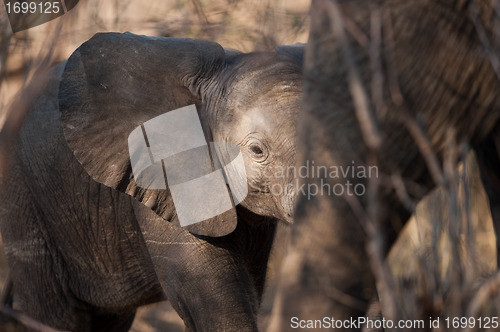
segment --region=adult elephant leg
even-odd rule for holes
[[[320,196],[309,199],[301,197],[298,202],[296,224],[293,229],[291,248],[286,258],[281,275],[280,296],[277,305],[282,311],[280,323],[272,322],[284,330],[293,329],[293,317],[300,319],[323,319],[323,317],[333,317],[337,320],[349,320],[365,315],[368,306],[375,296],[375,283],[367,251],[367,235],[359,220],[348,203],[342,197],[328,197]],[[391,207],[398,211],[398,221],[395,214],[391,219],[385,219],[384,232],[385,239],[381,241],[383,254],[387,254],[397,237],[398,232],[411,214],[395,201]],[[275,311],[273,320],[277,319]]]
[[[257,331],[258,295],[250,273],[241,254],[231,246],[231,242],[227,237],[203,239],[192,234],[185,230],[173,225],[156,215],[148,208],[139,203],[134,203],[134,208],[154,267],[160,283],[168,299],[184,321],[188,331]],[[232,234],[239,232],[238,227]]]
[[[284,302],[285,312],[289,319],[296,317],[303,319],[317,319],[333,316],[337,319],[343,320],[363,315],[367,308],[368,302],[373,296],[373,278],[369,268],[368,260],[365,249],[366,236],[358,220],[342,198],[315,197],[308,200],[301,198],[298,203],[298,215],[296,220],[297,224],[292,233],[292,250],[285,263],[294,267],[296,271],[284,271],[284,277],[294,276],[293,286],[287,289]]]
[[[497,261],[497,266],[500,267],[500,126],[497,126],[487,138],[474,146],[483,186],[489,199],[490,208],[496,237]]]
[[[409,134],[398,123],[392,127],[399,130],[388,130],[380,150],[379,165],[371,165],[366,161],[368,156],[357,120],[353,112],[349,112],[337,106],[338,102],[323,95],[321,89],[308,89],[311,111],[302,119],[299,152],[301,164],[310,170],[309,177],[302,179],[295,213],[290,250],[285,261],[281,274],[280,296],[275,305],[284,314],[280,315],[280,330],[292,329],[296,325],[292,319],[321,319],[332,316],[337,320],[349,320],[365,315],[369,303],[375,296],[375,280],[367,248],[368,240],[372,240],[373,233],[369,233],[363,225],[363,215],[368,215],[372,220],[376,219],[379,226],[376,236],[378,259],[384,259],[410,215],[397,196],[391,182],[385,180],[398,170],[403,180],[423,184],[421,189],[412,188],[409,197],[418,201],[431,186],[424,161]],[[380,183],[376,201],[376,216],[372,215],[373,210],[368,195],[368,186],[372,178]],[[318,179],[318,170],[325,165],[328,169],[328,176]],[[365,170],[364,175],[357,172],[353,175],[350,169],[358,166]],[[383,125],[390,127],[391,123],[387,122]],[[375,173],[370,176],[370,168]],[[316,171],[314,176],[311,169]]]
[[[367,213],[367,195],[351,196],[347,193],[349,180],[351,191],[357,184],[366,188],[370,179],[357,179],[353,177],[337,180],[334,175],[319,179],[317,175],[302,179],[295,215],[290,248],[281,272],[279,296],[275,305],[282,314],[274,312],[272,324],[276,330],[292,330],[297,327],[297,320],[322,319],[326,317],[333,317],[337,320],[348,320],[364,316],[370,301],[375,297],[375,281],[367,252],[367,233],[356,209],[360,209],[362,213]],[[363,153],[350,148],[349,144],[342,141],[341,135],[331,138],[332,132],[336,132],[341,127],[331,130],[320,124],[320,120],[309,119],[311,130],[305,136],[301,152],[302,165],[308,165],[316,170],[323,165],[346,169],[354,164],[363,165],[362,160]],[[410,216],[410,212],[404,208],[390,187],[378,195],[378,216],[381,223],[379,249],[383,257],[387,255],[398,234]]]

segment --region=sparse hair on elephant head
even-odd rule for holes
[[[274,52],[251,53],[246,54],[230,49],[224,50],[219,44],[203,40],[138,36],[130,33],[104,33],[96,35],[81,46],[68,60],[60,85],[59,102],[65,137],[76,158],[94,180],[130,195],[147,205],[166,220],[179,224],[170,189],[162,190],[143,188],[137,185],[132,170],[126,137],[136,128],[151,119],[167,112],[195,104],[207,142],[229,142],[239,146],[246,171],[249,194],[239,205],[256,214],[288,221],[292,219],[295,194],[294,190],[282,190],[278,195],[269,190],[273,185],[283,188],[292,188],[293,178],[274,177],[270,170],[287,167],[295,163],[296,120],[301,104],[303,45],[281,46]],[[225,236],[235,229],[238,220],[234,201],[231,209],[214,217],[186,227],[192,233],[210,236]]]

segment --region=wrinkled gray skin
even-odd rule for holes
[[[341,14],[349,24],[346,35],[351,54],[346,57],[336,27],[334,0],[315,0],[312,5],[310,38],[307,45],[304,72],[305,117],[299,121],[298,163],[303,165],[312,160],[318,165],[349,166],[354,159],[357,165],[368,165],[369,148],[361,129],[349,85],[349,65],[346,58],[354,63],[360,74],[361,83],[368,94],[369,107],[373,109],[382,140],[376,155],[379,162],[379,176],[387,178],[394,174],[401,174],[411,199],[419,200],[435,185],[423,156],[404,122],[403,112],[418,120],[439,162],[443,162],[447,141],[469,142],[477,156],[483,182],[488,195],[499,249],[500,213],[500,82],[471,17],[471,3],[478,3],[479,19],[492,45],[497,46],[492,35],[495,12],[490,1],[379,1],[338,1]],[[362,317],[375,293],[374,280],[366,250],[366,235],[359,220],[344,197],[320,195],[308,199],[301,195],[297,202],[290,249],[282,271],[282,286],[274,308],[273,330],[291,330],[290,318],[317,319],[334,316],[336,320]],[[390,181],[384,181],[378,191],[378,217],[382,224],[382,233],[378,243],[386,243],[384,254],[388,252],[410,214],[396,195]],[[370,36],[375,31],[376,3],[380,3],[382,34],[381,62],[371,57],[374,53]],[[346,177],[337,180],[342,183],[348,180],[355,184],[367,184],[367,179]],[[301,179],[303,184],[320,184],[318,178]],[[381,63],[382,80],[371,73]],[[360,200],[362,209],[368,206],[366,194]],[[326,182],[333,186],[337,179],[328,178]],[[500,50],[492,49],[495,59]]]
[[[189,331],[257,331],[257,312],[264,285],[267,262],[277,222],[290,220],[293,206],[293,192],[280,196],[266,193],[266,188],[273,183],[289,184],[291,178],[274,178],[258,171],[271,166],[294,164],[295,118],[299,109],[301,88],[301,51],[282,47],[281,52],[240,54],[234,51],[226,53],[218,44],[199,40],[143,37],[130,34],[98,34],[79,48],[66,63],[59,66],[46,91],[29,114],[21,133],[20,143],[13,156],[12,171],[2,179],[1,230],[14,285],[15,300],[26,314],[55,328],[74,331],[124,331],[128,329],[138,306],[167,298],[183,319]],[[237,208],[187,230],[179,226],[168,190],[145,190],[136,186],[131,171],[127,145],[128,134],[143,122],[163,113],[192,103],[196,104],[208,141],[227,141],[240,145],[252,192]]]

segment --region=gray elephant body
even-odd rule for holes
[[[331,186],[348,182],[365,186],[377,184],[376,190],[357,197],[331,194],[298,197],[290,253],[285,262],[282,275],[283,284],[276,305],[276,324],[281,320],[280,330],[290,330],[290,318],[315,319],[334,316],[337,321],[364,316],[369,302],[375,295],[375,276],[367,251],[385,257],[412,212],[405,203],[418,201],[437,184],[444,183],[441,166],[460,161],[460,152],[451,148],[466,142],[474,148],[490,203],[499,249],[500,213],[500,85],[495,66],[499,52],[493,27],[497,22],[494,5],[487,1],[411,1],[387,0],[382,2],[318,0],[311,5],[312,25],[306,54],[304,95],[306,114],[300,124],[299,163],[343,167],[377,165],[379,178],[368,179],[348,173],[337,178],[303,178],[301,184],[322,186],[321,179]],[[373,235],[360,216],[360,211],[370,217],[380,231]],[[376,240],[377,246],[367,242],[368,237]],[[390,180],[401,179],[399,188]]]
[[[2,177],[1,229],[13,281],[15,298],[22,310],[34,318],[59,329],[75,331],[120,331],[128,329],[138,306],[168,298],[190,330],[204,331],[225,330],[257,330],[256,315],[264,285],[268,259],[277,221],[288,219],[286,208],[275,204],[285,200],[260,193],[249,198],[236,207],[237,224],[228,228],[217,223],[231,221],[230,216],[207,225],[197,225],[194,229],[200,236],[180,227],[168,190],[148,192],[136,187],[128,192],[127,181],[133,181],[127,152],[119,149],[127,144],[116,137],[102,137],[95,140],[73,136],[76,122],[81,121],[85,132],[89,131],[93,134],[118,132],[126,139],[127,131],[154,116],[153,111],[163,112],[192,103],[197,103],[205,133],[215,140],[235,141],[223,131],[248,111],[242,102],[232,114],[225,114],[221,103],[239,102],[235,96],[245,90],[237,90],[235,81],[243,87],[247,81],[248,93],[261,91],[251,85],[260,80],[269,92],[282,84],[293,85],[298,89],[286,96],[282,105],[290,106],[300,98],[300,64],[276,53],[223,56],[217,59],[218,72],[212,80],[208,75],[212,64],[191,58],[210,51],[198,41],[140,37],[132,35],[105,34],[94,37],[88,48],[91,62],[97,57],[97,67],[91,67],[78,50],[68,62],[59,66],[47,89],[30,112],[21,133],[20,143],[13,154],[11,172]],[[100,68],[99,55],[109,49],[118,48],[119,55],[101,61],[118,62],[129,59],[128,53],[151,52],[153,56],[162,56],[150,50],[165,41],[168,45],[164,71],[187,78],[181,70],[197,65],[204,69],[186,87],[174,86],[177,79],[159,76],[141,69],[134,71],[141,63],[118,63],[118,68],[127,72],[130,81],[114,80],[114,70],[107,65]],[[123,94],[169,99],[170,107],[157,109],[144,103],[131,116],[105,113],[124,110],[130,103],[121,99]],[[279,118],[281,131],[293,141],[296,108],[277,109],[276,104],[266,116]],[[86,95],[88,82],[89,90],[96,87],[107,93],[108,107],[102,99],[95,102],[99,109],[93,120],[99,128],[94,130],[92,121],[83,118],[99,93]],[[266,67],[275,74],[271,67],[282,64],[289,72],[263,79],[252,75],[252,68]],[[195,50],[182,58],[171,56],[168,52],[187,45]],[[176,93],[163,96],[154,95],[166,84]],[[248,168],[250,148],[238,141]],[[73,80],[71,75],[83,73],[75,69],[81,62],[86,77]],[[120,123],[131,119],[138,114],[139,118],[124,131]],[[268,150],[274,163],[285,157]],[[110,184],[107,180],[119,173],[122,178]],[[256,101],[257,108],[265,111],[264,101]],[[199,92],[198,96],[189,97],[189,89]],[[218,237],[202,235],[216,233],[223,228]],[[82,158],[78,153],[86,149],[88,154]],[[262,180],[253,177],[254,187]],[[92,158],[87,157],[95,150],[100,151]],[[106,84],[118,85],[106,91]],[[102,173],[97,174],[93,169],[101,167]],[[201,88],[198,79],[208,83]],[[116,170],[120,163],[125,165],[123,170]],[[137,81],[143,85],[130,89]],[[261,142],[269,138],[262,133]],[[211,113],[220,115],[216,120]],[[224,122],[224,127],[214,127]],[[117,161],[123,154],[125,159]]]

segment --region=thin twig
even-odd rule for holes
[[[475,0],[470,2],[470,15],[471,17],[477,32],[477,34],[487,54],[488,58],[497,77],[500,81],[500,60],[492,48],[488,38],[487,33],[483,25],[480,20],[478,12],[477,4],[477,0]]]
[[[370,178],[368,185],[367,213],[363,212],[357,198],[346,197],[347,201],[358,216],[367,233],[367,245],[366,249],[369,259],[370,265],[375,277],[376,285],[385,316],[396,321],[401,317],[397,303],[397,298],[394,292],[394,281],[385,260],[385,240],[383,222],[384,214],[381,210],[382,206],[380,199],[380,179]],[[363,84],[359,70],[355,63],[349,40],[346,35],[346,28],[344,24],[344,19],[337,1],[324,3],[331,19],[331,27],[337,37],[348,72],[349,89],[351,94],[354,107],[354,111],[360,127],[363,140],[368,149],[368,165],[378,165],[378,155],[382,142],[382,135],[379,129],[376,117],[371,107],[369,97]],[[375,45],[371,45],[371,52],[375,52],[373,48],[380,48],[380,27],[381,29],[380,16],[374,13],[372,25],[373,35],[379,36],[378,40],[374,41]],[[376,68],[376,63],[371,66]],[[380,61],[377,57],[374,61]]]
[[[412,117],[410,112],[404,102],[403,96],[398,81],[398,72],[396,67],[395,69],[395,61],[393,51],[395,49],[395,45],[393,35],[392,21],[389,12],[384,12],[384,16],[385,42],[386,45],[388,62],[392,64],[387,70],[391,96],[394,104],[401,107],[399,109],[401,115],[401,119],[413,138],[420,152],[423,156],[433,180],[437,186],[445,185],[445,178],[441,169],[438,157],[434,152],[430,140],[416,119]]]
[[[500,271],[497,271],[494,275],[487,279],[480,288],[472,299],[468,307],[467,312],[467,317],[478,317],[483,309],[487,304],[490,300],[494,298],[500,294]],[[474,330],[473,328],[469,328],[465,331],[470,331]]]
[[[384,108],[383,91],[383,82],[384,80],[382,66],[383,68],[381,55],[382,51],[382,10],[379,5],[373,4],[374,7],[371,12],[370,22],[371,24],[370,31],[371,29],[370,57],[372,77],[371,88],[373,105],[374,105],[376,113],[379,117],[384,115],[382,112]]]
[[[13,292],[12,294],[13,286],[10,271],[9,271],[3,287],[1,296],[0,301],[0,305],[7,306],[11,306],[13,301]]]
[[[332,25],[332,29],[337,36],[343,52],[343,57],[348,69],[348,79],[350,92],[353,100],[355,113],[361,128],[361,132],[365,143],[369,149],[375,151],[380,147],[382,140],[373,111],[371,110],[368,95],[363,85],[359,71],[353,60],[352,52],[349,43],[347,39],[343,22],[343,17],[336,1],[332,2],[324,2],[331,18]]]
[[[392,184],[394,188],[399,199],[403,204],[411,213],[415,213],[417,205],[417,201],[416,203],[409,195],[402,177],[400,173],[396,173],[398,174],[393,174],[390,178]]]
[[[18,95],[10,107],[5,121],[2,128],[0,130],[0,174],[4,174],[8,167],[8,161],[10,157],[10,150],[18,136],[18,133],[22,126],[26,114],[36,99],[42,92],[46,86],[50,76],[50,69],[43,68],[39,68],[35,73],[32,80]]]
[[[40,322],[21,312],[15,310],[11,308],[3,306],[0,306],[0,312],[12,318],[21,323],[25,326],[36,331],[43,332],[63,332],[63,331],[52,328]]]
[[[447,178],[447,191],[449,199],[449,213],[447,233],[449,238],[450,246],[450,260],[447,268],[448,272],[450,285],[449,286],[450,290],[449,297],[450,306],[447,311],[457,316],[463,312],[462,307],[464,300],[466,283],[463,274],[463,268],[462,261],[459,249],[460,243],[461,226],[462,222],[459,205],[459,187],[457,169],[459,152],[455,140],[456,134],[454,130],[450,129],[447,133],[447,141],[446,148],[444,152],[444,173]]]

